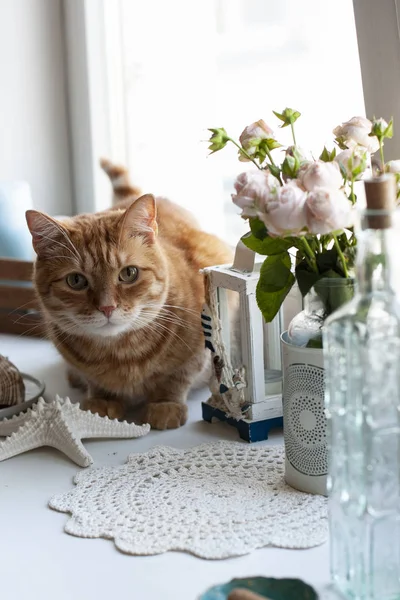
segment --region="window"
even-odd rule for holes
[[[239,162],[234,147],[208,157],[207,143],[209,127],[224,126],[230,135],[237,138],[246,125],[260,118],[278,128],[278,123],[271,111],[290,106],[300,111],[303,117],[296,123],[298,144],[318,154],[325,143],[332,144],[332,128],[356,114],[365,114],[353,5],[351,0],[324,1],[312,0],[148,0],[144,3],[129,0],[70,0],[66,4],[66,17],[72,130],[77,206],[79,210],[103,209],[109,204],[110,193],[108,183],[98,167],[98,157],[103,155],[128,164],[134,181],[145,191],[167,196],[193,211],[204,228],[220,234],[234,245],[246,228],[230,198],[236,174],[252,166]],[[284,144],[290,142],[290,131],[279,129],[279,136]],[[83,48],[86,53],[86,62],[82,60]]]
[[[272,124],[277,121],[271,112],[291,105],[304,114],[298,124],[298,143],[318,153],[325,142],[332,144],[331,130],[338,124],[357,114],[365,114],[352,0],[325,2],[318,0],[202,0],[190,2],[186,0],[148,0],[144,3],[121,0],[123,44],[123,81],[128,159],[133,178],[146,190],[165,195],[192,210],[205,228],[220,233],[233,244],[246,229],[230,199],[234,179],[241,170],[252,167],[238,161],[233,146],[209,158],[207,149],[208,127],[224,126],[232,136],[238,137],[244,126],[260,118]],[[278,135],[286,144],[289,140],[289,130],[281,130]]]

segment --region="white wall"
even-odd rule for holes
[[[394,136],[392,140],[385,140],[385,161],[400,158],[400,29],[400,0],[353,0],[354,9],[356,20],[358,43],[367,116],[371,118],[374,116],[389,119],[394,117]]]
[[[67,111],[61,0],[0,0],[0,180],[26,180],[30,184],[35,208],[54,214],[71,214],[73,210],[70,166]]]

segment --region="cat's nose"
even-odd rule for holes
[[[99,306],[99,311],[103,312],[106,317],[109,318],[110,318],[113,312],[116,308],[116,306],[101,306],[100,308]]]

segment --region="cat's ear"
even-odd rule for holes
[[[27,224],[32,236],[32,241],[33,247],[37,255],[42,258],[49,257],[55,254],[55,246],[66,244],[58,241],[60,237],[67,237],[67,234],[63,227],[56,221],[47,215],[35,210],[28,210],[26,213],[26,218]]]
[[[158,230],[156,218],[156,202],[154,196],[150,194],[145,194],[133,202],[126,211],[122,219],[121,225],[120,240],[125,240],[135,236],[141,236],[149,243],[154,243]]]

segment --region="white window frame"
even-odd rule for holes
[[[126,110],[123,88],[123,64],[121,14],[120,0],[63,0],[67,62],[69,106],[75,203],[77,212],[90,212],[108,207],[110,200],[109,184],[99,168],[98,161],[100,156],[107,156],[127,164],[128,157],[125,121]],[[365,103],[367,116],[395,117],[395,131],[400,124],[400,68],[400,0],[353,0]],[[387,143],[385,151],[386,160],[400,158],[400,134]]]
[[[127,160],[127,142],[125,132],[125,108],[123,84],[123,54],[122,50],[120,4],[118,0],[63,0],[66,48],[69,118],[70,123],[75,204],[77,213],[92,212],[110,207],[111,197],[110,185],[99,166],[99,157],[110,157],[126,165]]]

